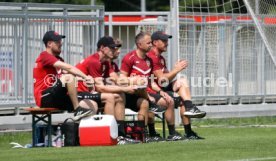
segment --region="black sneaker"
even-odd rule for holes
[[[162,142],[167,141],[162,137],[161,136],[159,133],[155,133],[155,134],[150,135],[152,143],[153,142]]]
[[[155,113],[164,112],[166,109],[159,106],[157,104],[150,101],[149,102],[149,111]]]
[[[196,133],[192,131],[191,133],[184,135],[185,139],[192,140],[200,140],[205,139],[205,138],[198,136],[197,133]]]
[[[185,113],[184,111],[184,115],[190,118],[202,118],[206,116],[206,112],[204,111],[200,111],[194,104],[193,107],[189,109],[186,109]]]
[[[121,136],[120,135],[117,139],[117,145],[133,144],[137,144],[141,143],[141,141],[132,139],[130,138],[125,137]]]
[[[175,134],[170,135],[167,137],[167,141],[175,141],[184,140],[184,139],[181,135],[180,133],[176,132],[175,133]]]
[[[72,119],[76,121],[78,121],[82,118],[90,116],[94,114],[93,110],[84,108],[79,106],[79,108],[78,106],[74,113],[74,117]]]

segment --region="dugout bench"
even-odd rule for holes
[[[32,146],[35,147],[36,147],[36,142],[37,144],[36,138],[37,140],[38,136],[36,128],[37,124],[41,121],[45,123],[47,127],[48,141],[48,145],[46,146],[51,147],[52,145],[52,113],[54,113],[58,112],[63,111],[57,108],[43,108],[36,107],[32,107],[24,109],[32,114]]]

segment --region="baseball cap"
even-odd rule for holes
[[[113,48],[117,47],[121,47],[123,45],[119,44],[116,44],[113,38],[109,36],[105,36],[101,38],[100,39],[97,43],[97,47],[100,48],[103,44],[103,46]]]
[[[63,35],[58,35],[60,34],[54,31],[48,31],[44,34],[43,38],[43,42],[46,43],[49,41],[58,41],[66,37]]]
[[[157,31],[153,33],[151,37],[152,41],[155,40],[169,40],[167,39],[172,38],[172,35],[168,35],[164,33],[166,32],[161,31]]]

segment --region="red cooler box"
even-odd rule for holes
[[[83,118],[80,122],[79,129],[79,133],[80,145],[83,146],[93,146],[112,145],[117,145],[118,129],[117,123],[113,115],[96,115],[84,118]]]

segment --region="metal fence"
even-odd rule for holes
[[[199,22],[193,20],[186,17],[190,13],[181,13],[183,17],[179,19],[179,29],[175,22],[174,11],[168,12],[110,12],[104,13],[104,8],[101,6],[88,6],[70,5],[28,4],[0,3],[0,92],[0,107],[5,107],[26,106],[34,103],[33,98],[33,89],[32,70],[35,60],[40,52],[45,49],[41,40],[46,30],[53,29],[67,36],[63,45],[63,53],[62,57],[70,64],[74,65],[84,57],[96,51],[96,43],[99,37],[104,35],[109,35],[122,40],[123,42],[122,50],[118,60],[119,66],[123,56],[128,52],[135,48],[134,42],[134,38],[137,33],[141,31],[146,31],[153,32],[157,30],[165,30],[166,32],[175,35],[169,43],[168,53],[165,53],[169,68],[172,68],[177,59],[187,59],[189,62],[189,67],[181,74],[185,74],[190,81],[193,99],[198,101],[201,104],[208,104],[209,99],[211,104],[275,102],[276,92],[276,87],[275,83],[276,79],[275,68],[257,31],[252,20],[249,19],[241,21],[233,14],[223,16],[232,17],[232,20],[224,20],[209,22],[204,21],[208,15],[201,13],[199,15],[203,21]],[[219,87],[215,84],[221,80],[227,82],[226,86]]]
[[[252,20],[249,15],[243,15],[223,14],[229,19],[221,18],[219,20],[207,21],[208,19],[217,18],[217,15],[194,14],[192,18],[188,18],[190,13],[180,13],[179,28],[179,58],[188,60],[190,64],[189,68],[183,72],[190,80],[193,98],[201,98],[205,104],[208,99],[222,100],[226,103],[255,103],[274,102],[276,94],[276,69]],[[196,18],[202,19],[198,22]],[[270,24],[275,26],[276,24]]]
[[[254,103],[275,102],[276,92],[276,82],[275,67],[253,22],[249,15],[222,14],[228,19],[221,18],[217,21],[219,15],[215,15],[200,13],[197,16],[194,12],[192,15],[202,20],[201,22],[194,20],[197,18],[188,18],[192,13],[179,13],[179,29],[176,28],[172,11],[171,13],[161,13],[157,12],[153,13],[117,13],[119,12],[106,13],[108,20],[105,24],[106,35],[111,35],[123,40],[123,49],[118,61],[119,65],[124,54],[133,49],[134,45],[134,38],[135,34],[142,30],[152,32],[159,30],[164,30],[168,33],[173,33],[177,30],[177,35],[169,43],[168,53],[164,53],[170,69],[178,59],[185,59],[189,61],[189,67],[181,73],[184,76],[190,81],[191,91],[194,100],[199,104],[227,104]],[[124,21],[116,22],[116,16],[140,16],[144,16],[143,20],[134,22]],[[157,18],[146,18],[150,15],[153,15]],[[208,19],[216,19],[213,21],[205,21]],[[178,55],[175,49],[179,50]]]
[[[152,33],[158,30],[162,30],[168,32],[166,33],[170,33],[170,28],[171,24],[170,19],[170,13],[168,12],[142,12],[144,13],[138,12],[106,12],[105,14],[107,19],[105,23],[105,34],[108,35],[112,36],[121,40],[122,40],[122,49],[118,59],[117,62],[120,66],[121,65],[121,61],[125,54],[136,48],[134,40],[136,34],[137,34],[142,31],[144,31]],[[163,55],[168,58],[167,53]],[[170,65],[170,60],[169,62],[169,67]]]
[[[63,43],[63,54],[61,55],[69,64],[75,64],[80,61],[83,57],[89,55],[91,52],[96,50],[95,45],[97,41],[104,33],[104,6],[74,5],[42,4],[8,3],[0,3],[0,78],[0,106],[5,107],[27,106],[34,103],[33,94],[33,84],[32,71],[35,60],[38,56],[45,48],[42,42],[42,38],[44,33],[49,30],[54,30],[67,36]],[[81,14],[85,11],[85,15]]]

